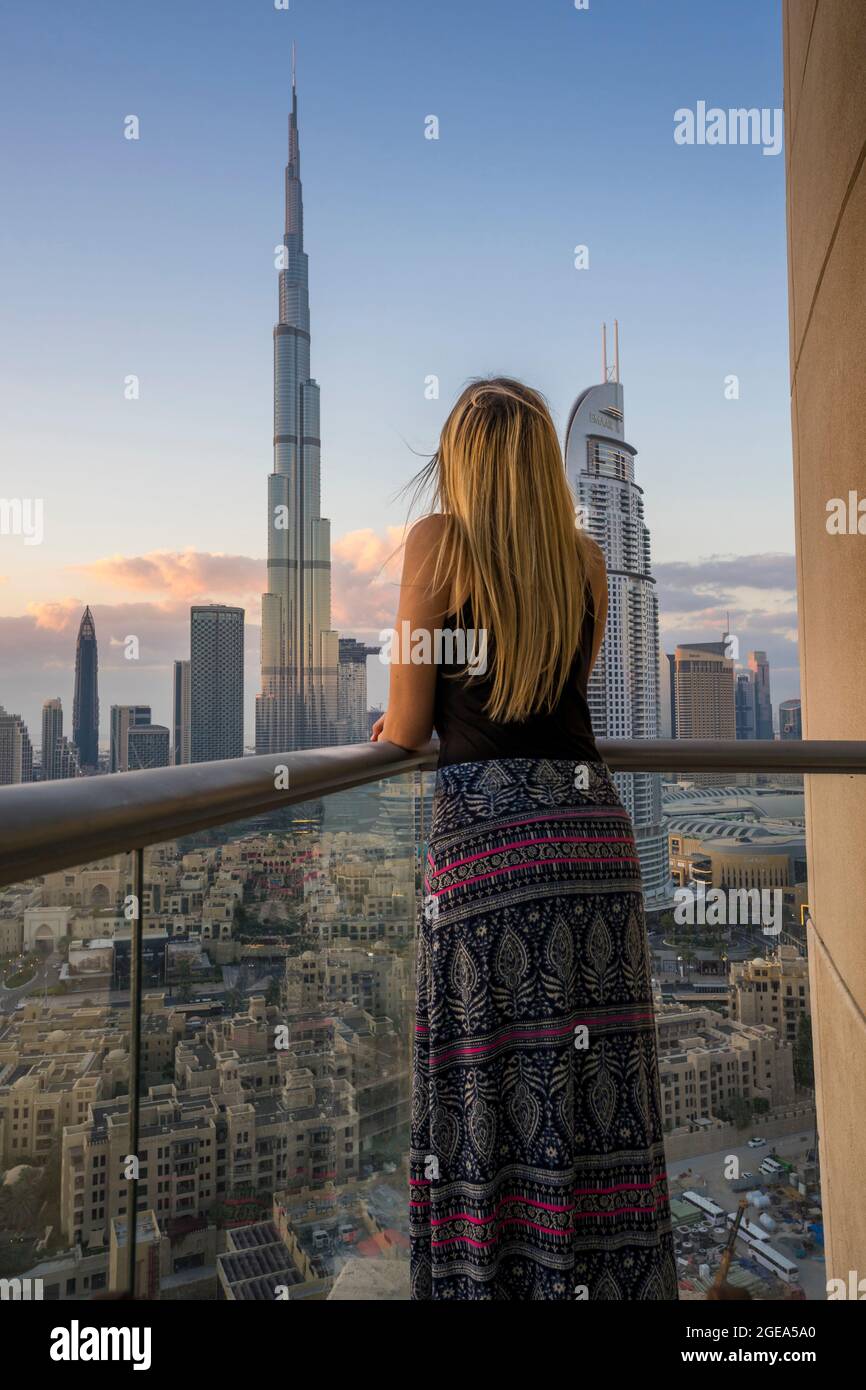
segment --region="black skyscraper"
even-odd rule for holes
[[[73,740],[78,751],[81,768],[96,769],[98,761],[98,735],[99,723],[97,642],[93,617],[88,605],[82,618],[77,639],[73,715]]]

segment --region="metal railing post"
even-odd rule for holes
[[[130,1053],[129,1076],[129,1149],[126,1161],[132,1160],[132,1177],[129,1181],[127,1209],[127,1280],[129,1297],[135,1299],[139,1166],[141,1047],[143,905],[143,848],[133,850],[133,909],[130,953]]]

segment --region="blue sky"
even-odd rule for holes
[[[152,0],[140,6],[50,1],[4,14],[0,162],[7,211],[0,229],[6,331],[1,342],[3,495],[44,497],[46,541],[37,548],[0,536],[0,701],[34,722],[43,698],[59,693],[71,713],[71,663],[80,603],[93,602],[101,644],[103,719],[112,700],[151,699],[156,717],[167,718],[171,656],[187,655],[187,607],[192,598],[244,601],[250,622],[248,695],[256,690],[258,566],[265,550],[266,477],[271,465],[274,248],[281,235],[291,41],[297,39],[302,165],[311,290],[313,371],[322,389],[323,503],[336,542],[335,612],[342,630],[371,634],[390,598],[373,573],[406,506],[394,496],[434,443],[449,404],[468,376],[508,371],[545,391],[561,430],[575,394],[600,377],[600,322],[620,319],[627,435],[636,446],[660,591],[663,644],[714,638],[727,608],[742,649],[766,647],[774,666],[773,701],[797,694],[788,379],[783,155],[766,158],[758,147],[680,147],[672,140],[676,108],[781,106],[780,7],[776,0],[591,0],[588,12],[565,0],[399,0],[293,0],[287,13],[268,0]],[[124,663],[118,643],[141,631],[142,662]],[[573,247],[589,245],[590,270],[574,270]],[[140,117],[141,140],[122,138],[126,115]],[[123,378],[139,375],[141,399],[124,400]],[[424,379],[439,375],[441,399],[425,400]],[[439,141],[423,139],[428,114],[440,119]],[[740,399],[724,399],[727,375],[739,376]]]

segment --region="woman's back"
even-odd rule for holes
[[[498,721],[486,714],[492,686],[490,663],[494,656],[494,636],[474,631],[470,601],[463,605],[460,625],[454,613],[443,624],[442,656],[437,668],[434,711],[434,725],[440,740],[439,766],[501,758],[519,757],[589,761],[598,760],[587,699],[587,687],[595,624],[595,610],[591,585],[585,584],[585,606],[580,638],[562,694],[552,709],[533,713],[522,721]],[[487,663],[485,673],[467,678],[459,674],[474,658],[482,670],[482,656]]]

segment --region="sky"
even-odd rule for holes
[[[0,175],[4,192],[0,265],[5,330],[0,341],[0,499],[41,499],[44,539],[35,546],[8,524],[0,535],[0,705],[23,715],[38,745],[42,701],[59,694],[71,724],[75,635],[85,602],[94,610],[100,653],[101,742],[107,742],[110,703],[151,703],[155,722],[169,722],[172,659],[188,656],[191,602],[239,602],[247,611],[247,737],[252,740],[272,446],[272,353],[293,39],[297,44],[300,135],[312,320],[312,370],[322,390],[322,510],[332,521],[334,626],[369,641],[392,621],[396,592],[392,555],[407,515],[402,488],[433,449],[450,404],[469,377],[507,372],[543,391],[562,434],[574,396],[600,378],[601,322],[619,319],[626,436],[635,446],[658,586],[662,646],[719,639],[729,620],[742,652],[768,651],[774,704],[798,694],[783,158],[752,144],[677,144],[677,110],[782,107],[781,24],[779,0],[592,0],[580,11],[572,0],[289,0],[153,0],[134,6],[99,0],[18,1],[0,20]],[[370,659],[370,703],[384,697],[386,669]],[[139,139],[123,138],[128,116],[138,117]],[[588,247],[588,269],[575,268],[575,246]],[[128,377],[138,377],[139,399],[126,399]],[[439,377],[439,399],[427,399],[428,377]],[[424,138],[435,115],[439,139]]]

